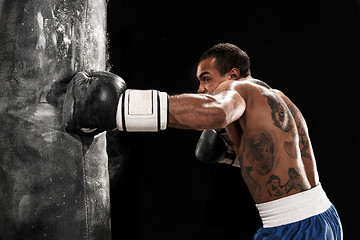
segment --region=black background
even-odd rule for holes
[[[339,1],[204,1],[189,1],[181,0],[169,1],[109,0],[108,12],[109,51],[111,70],[125,79],[129,88],[162,90],[172,94],[187,92],[196,92],[198,84],[195,75],[197,60],[204,51],[219,42],[229,42],[239,46],[250,55],[252,76],[264,81],[274,88],[282,90],[299,107],[307,121],[320,175],[320,180],[328,196],[337,208],[342,221],[345,238],[353,239],[356,232],[356,227],[360,225],[359,176],[360,159],[358,155],[359,141],[357,136],[359,131],[358,114],[358,91],[360,2],[355,0]],[[261,225],[257,210],[241,177],[239,169],[219,164],[205,166],[194,158],[194,149],[200,133],[196,131],[169,129],[159,133],[109,133],[110,139],[108,146],[111,170],[112,226],[114,239],[249,239]]]

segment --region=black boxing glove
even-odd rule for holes
[[[233,165],[236,159],[236,155],[234,151],[231,143],[226,134],[225,129],[204,129],[198,141],[195,151],[195,155],[197,158],[199,160],[206,163],[213,163],[222,162],[227,163],[229,160],[231,165]]]
[[[92,72],[88,73],[84,72],[78,72],[72,79],[67,89],[62,111],[63,122],[67,131],[74,132],[81,135],[89,134],[94,135],[103,131],[110,130],[116,128],[116,115],[119,99],[126,89],[126,84],[123,79],[116,75],[108,72]]]
[[[67,131],[74,132],[81,135],[94,135],[103,131],[112,130],[116,128],[123,131],[156,131],[167,128],[168,104],[168,97],[166,93],[161,93],[154,90],[134,90],[126,89],[126,85],[123,79],[116,75],[108,72],[103,72],[80,72],[75,75],[68,86],[62,110],[63,114],[63,122]]]

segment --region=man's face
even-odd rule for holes
[[[198,93],[202,93],[213,94],[214,90],[223,82],[230,79],[232,77],[228,74],[223,75],[225,76],[221,76],[220,73],[216,67],[216,59],[213,57],[202,60],[198,65],[197,70],[197,79],[198,77],[200,83],[198,91]]]

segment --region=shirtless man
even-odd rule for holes
[[[70,97],[73,102],[84,103],[77,109],[87,109],[83,111],[65,110],[72,113],[65,121],[68,130],[81,129],[87,134],[99,129],[115,129],[131,131],[156,131],[168,127],[199,130],[224,128],[237,157],[233,165],[240,167],[242,176],[256,204],[264,225],[256,233],[253,239],[281,239],[338,239],[342,239],[342,229],[340,220],[335,208],[328,199],[320,184],[314,156],[305,120],[297,107],[281,92],[271,88],[263,82],[252,78],[250,72],[250,62],[247,54],[236,46],[231,44],[217,44],[203,54],[198,65],[197,74],[200,84],[197,94],[180,94],[168,98],[162,93],[152,90],[146,96],[145,91],[127,90],[123,93],[125,86],[113,99],[121,99],[118,101],[104,102],[103,107],[94,109],[75,95]],[[116,117],[110,124],[107,118],[101,118],[111,110]],[[96,116],[96,121],[84,120],[93,115]],[[210,146],[209,151],[218,147]],[[82,121],[76,121],[81,117]],[[209,140],[208,145],[213,144]]]
[[[250,62],[247,54],[234,45],[228,44],[217,44],[202,55],[197,70],[197,77],[200,83],[197,96],[186,94],[170,97],[170,127],[189,129],[212,129],[225,128],[227,134],[231,141],[237,157],[234,165],[241,167],[241,174],[257,206],[263,221],[264,227],[258,230],[253,239],[263,239],[263,235],[270,239],[310,239],[342,239],[342,232],[340,220],[334,207],[327,198],[321,187],[306,122],[298,108],[280,91],[271,88],[263,82],[252,78],[250,74]],[[333,228],[327,229],[328,224]],[[287,184],[281,185],[282,181]]]

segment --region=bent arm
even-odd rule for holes
[[[172,96],[169,97],[169,127],[184,129],[192,129],[199,130],[208,129],[223,128],[241,117],[245,110],[245,101],[236,90],[226,90],[213,95],[205,94],[184,94]]]

